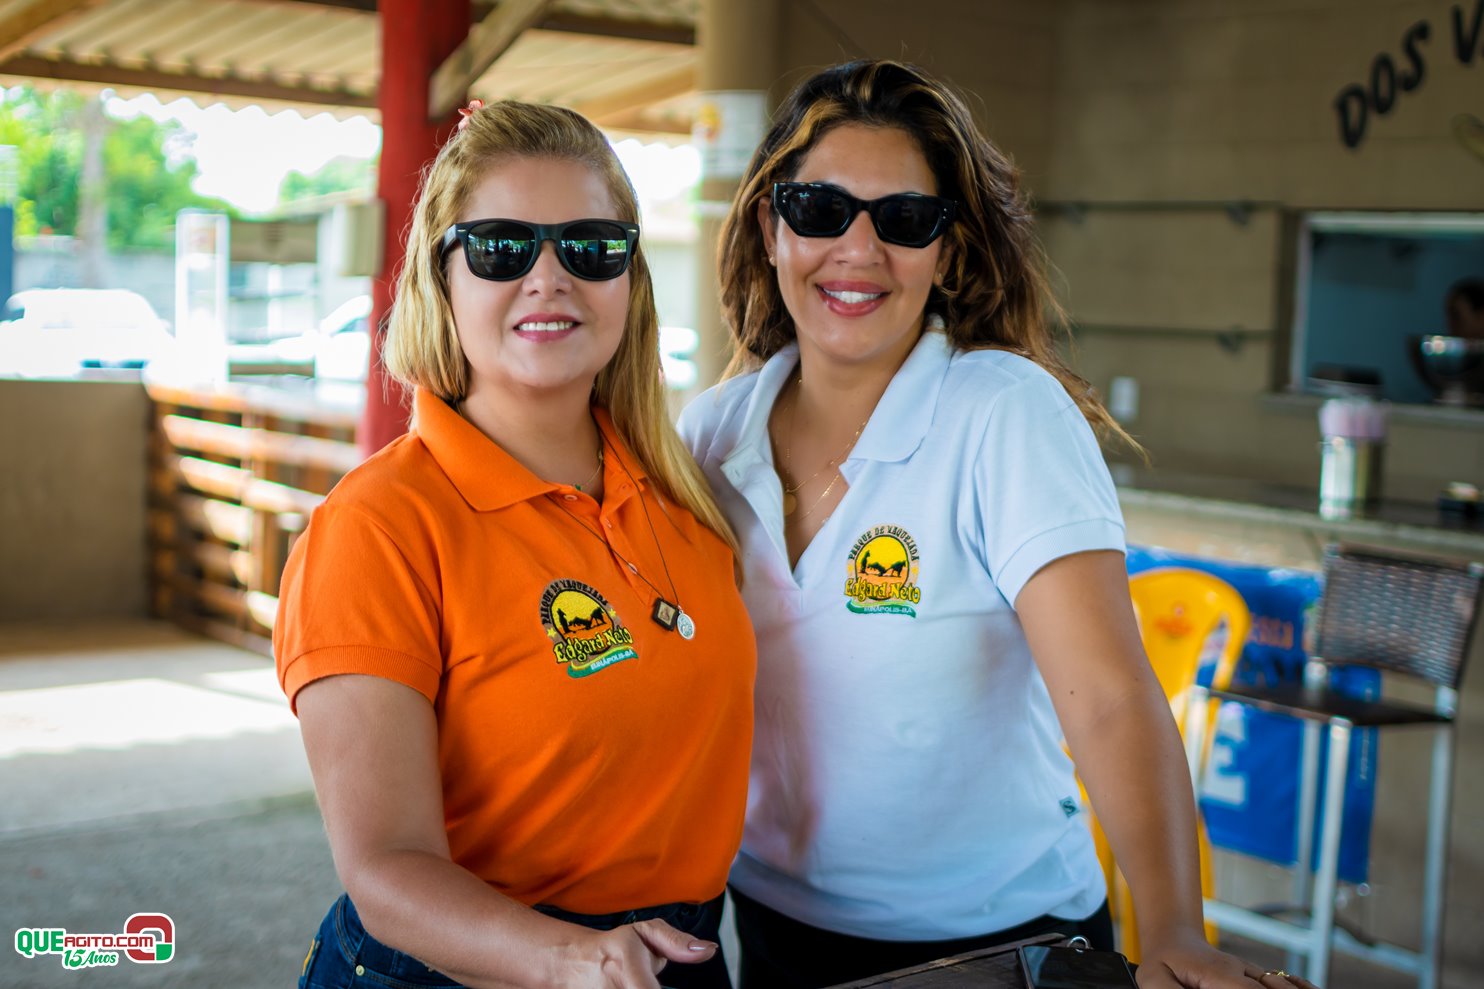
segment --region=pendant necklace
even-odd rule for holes
[[[635,564],[618,552],[605,538],[559,501],[553,502],[585,531],[604,544],[613,555],[655,592],[656,598],[650,617],[658,625],[666,631],[676,631],[683,639],[692,640],[696,633],[696,625],[691,616],[684,611],[679,602],[677,589],[672,577],[644,498],[643,490],[628,469],[622,457],[618,457],[618,463],[635,488],[670,588],[670,598],[665,597],[663,591],[646,577]]]
[[[787,518],[793,519],[798,507],[797,493],[827,469],[835,468],[847,458],[869,421],[870,413],[861,422],[841,453],[827,462],[802,482],[790,485],[781,478],[783,514]],[[786,474],[792,477],[791,446],[797,410],[798,398],[802,388],[802,372],[796,382],[797,386],[789,408],[789,418],[783,452],[783,467]],[[837,469],[836,475],[821,494],[796,521],[801,521],[813,512],[834,488],[840,477]]]

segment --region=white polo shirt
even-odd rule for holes
[[[689,404],[679,425],[741,541],[746,581],[743,591],[758,639],[756,721],[746,826],[730,882],[748,896],[814,926],[862,937],[890,940],[936,940],[990,934],[1047,914],[1073,919],[1089,916],[1106,892],[1054,711],[1011,603],[1046,562],[1080,551],[1125,549],[1117,496],[1095,439],[1074,401],[1051,375],[1027,359],[1001,351],[954,352],[943,332],[928,330],[889,385],[841,472],[850,488],[792,570],[787,561],[780,489],[766,427],[772,405],[799,360],[795,344],[778,353],[757,372],[718,385]],[[1076,620],[1077,601],[1066,602],[1068,620]]]

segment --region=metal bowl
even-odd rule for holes
[[[1408,339],[1413,364],[1419,375],[1434,391],[1438,401],[1445,404],[1462,405],[1484,405],[1484,340],[1442,335],[1412,335]]]

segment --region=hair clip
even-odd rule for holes
[[[466,128],[473,113],[485,106],[484,102],[480,99],[475,98],[469,101],[466,107],[458,107],[458,113],[462,116],[457,126],[457,130],[461,132]]]

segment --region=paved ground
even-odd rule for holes
[[[251,989],[293,986],[313,929],[339,890],[298,734],[267,659],[154,623],[60,627],[0,625],[0,935],[12,940],[18,928],[63,927],[73,932],[112,933],[134,912],[167,913],[176,924],[176,957],[167,965],[141,965],[122,960],[118,966],[66,972],[57,956],[24,958],[10,944],[0,946],[0,989],[161,989]],[[1339,958],[1329,986],[1345,989],[1403,989],[1413,980]],[[1279,967],[1282,953],[1257,944],[1228,945],[1258,963]]]
[[[9,943],[0,949],[0,987],[291,987],[313,929],[339,890],[294,721],[276,687],[270,663],[259,656],[199,639],[163,625],[138,624],[76,628],[0,627],[0,890],[0,929]],[[167,965],[140,965],[123,960],[116,966],[66,972],[57,956],[25,958],[14,951],[13,934],[20,927],[64,927],[73,932],[117,932],[132,912],[165,912],[175,921],[177,956]]]

